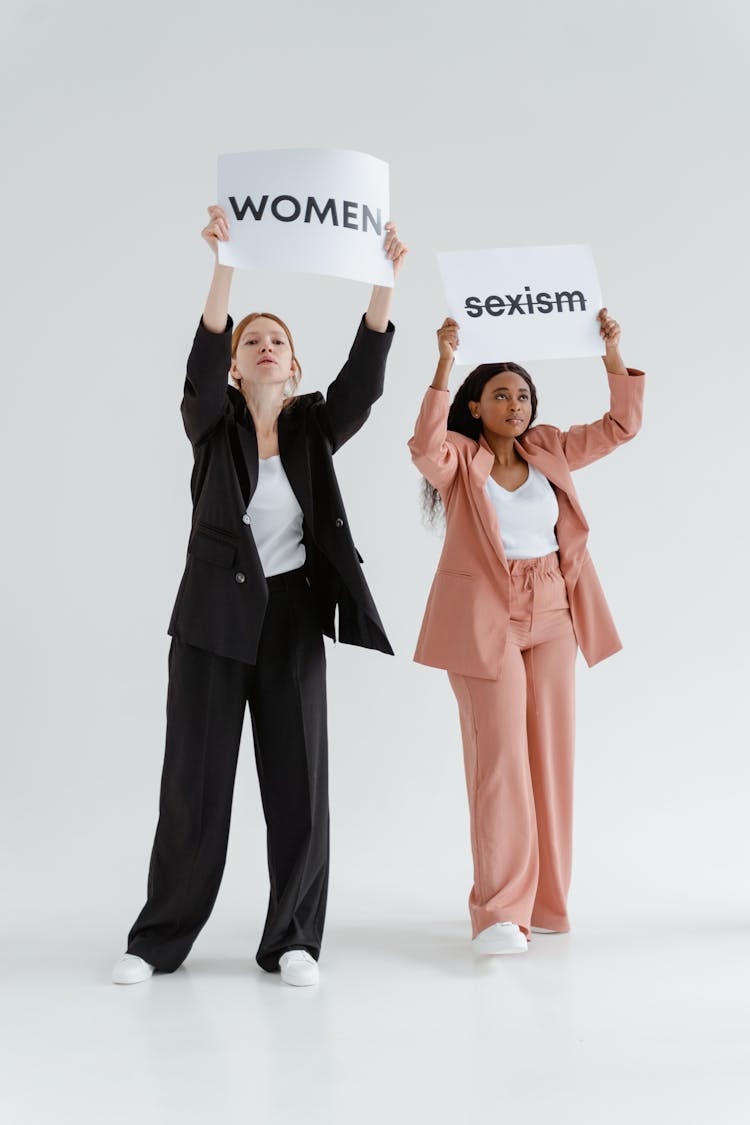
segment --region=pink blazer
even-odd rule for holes
[[[495,457],[483,436],[478,443],[447,428],[450,393],[428,387],[409,446],[415,465],[442,496],[446,514],[446,531],[444,545],[428,600],[414,658],[419,663],[482,679],[496,679],[500,673],[509,620],[510,604],[510,575],[494,509],[485,488]],[[566,585],[576,639],[589,667],[605,659],[622,647],[587,547],[588,527],[572,481],[572,472],[604,456],[637,434],[641,424],[644,377],[641,371],[629,370],[628,375],[608,374],[611,398],[610,411],[594,424],[575,426],[565,433],[550,425],[533,426],[515,442],[517,452],[551,481],[559,502],[559,518],[556,527],[561,569]]]

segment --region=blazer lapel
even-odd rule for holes
[[[313,519],[313,508],[307,445],[302,432],[303,413],[299,407],[294,407],[281,412],[278,423],[279,450],[283,466],[293,491],[302,510],[306,524],[314,534]]]
[[[247,507],[256,489],[258,480],[258,451],[256,434],[253,422],[241,393],[231,386],[228,390],[234,413],[234,423],[229,430],[229,439],[239,485],[245,507]]]
[[[509,571],[508,563],[501,538],[496,512],[485,487],[494,462],[494,454],[484,438],[480,436],[477,452],[470,463],[469,477],[473,487],[477,510],[484,529],[503,567]]]
[[[247,507],[256,489],[258,480],[258,451],[256,433],[251,420],[249,426],[239,424],[234,427],[234,432],[231,436],[237,443],[233,451],[236,468],[245,507]]]

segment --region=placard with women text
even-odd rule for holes
[[[438,257],[449,313],[458,322],[460,343],[456,356],[457,363],[472,365],[487,362],[603,355],[605,350],[599,331],[597,316],[602,304],[600,285],[591,248],[587,245],[559,245],[439,253]]]
[[[219,262],[242,269],[263,269],[332,275],[389,287],[393,285],[393,266],[384,255],[385,224],[389,219],[389,168],[386,162],[369,155],[347,150],[311,149],[283,149],[221,155],[218,160],[218,201],[227,213],[230,229],[230,241],[219,243]]]

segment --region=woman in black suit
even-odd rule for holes
[[[317,984],[328,880],[328,800],[324,633],[332,637],[337,607],[339,641],[392,652],[364,577],[345,514],[332,463],[332,454],[362,426],[383,389],[385,365],[394,330],[389,317],[393,289],[376,286],[347,360],[326,394],[295,395],[301,372],[290,331],[274,314],[249,314],[233,329],[228,307],[233,269],[218,264],[217,245],[230,237],[225,211],[214,205],[202,234],[216,258],[213,280],[188,361],[181,411],[195,457],[191,484],[193,515],[186,565],[171,619],[166,743],[158,822],[149,871],[147,901],[129,934],[127,951],[113,969],[115,983],[138,983],[158,971],[172,972],[182,963],[213,908],[225,862],[235,772],[245,706],[249,704],[267,833],[270,892],[266,924],[257,955],[258,965],[295,985]],[[389,222],[383,247],[396,275],[408,251]]]

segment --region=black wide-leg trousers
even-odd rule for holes
[[[301,570],[268,578],[269,598],[255,666],[205,652],[174,638],[170,649],[166,746],[160,797],[159,817],[149,870],[147,901],[128,937],[128,952],[139,956],[160,971],[172,972],[182,964],[213,908],[224,870],[238,752],[246,702],[251,712],[258,777],[266,823],[270,893],[266,923],[256,958],[263,970],[274,971],[284,950],[302,948],[318,959],[326,909],[329,862],[329,834],[325,651],[310,589]]]

